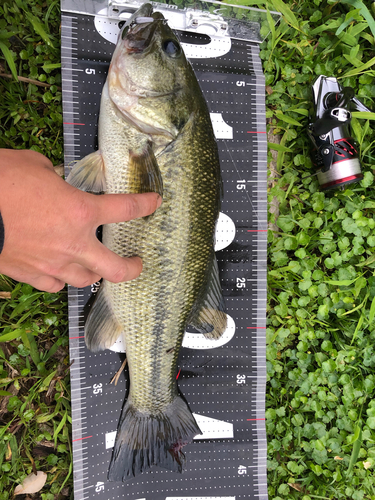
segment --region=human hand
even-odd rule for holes
[[[161,205],[161,197],[155,193],[95,195],[83,192],[71,186],[55,173],[51,161],[44,156],[32,150],[14,150],[0,149],[0,211],[3,220],[5,237],[3,249],[0,255],[0,272],[18,281],[26,282],[38,289],[50,292],[56,292],[62,289],[66,283],[78,287],[84,287],[104,278],[115,283],[137,278],[143,269],[140,257],[123,258],[110,251],[96,237],[96,228],[103,224],[121,222],[149,215]]]

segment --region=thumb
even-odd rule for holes
[[[160,207],[162,200],[159,194],[148,192],[150,193],[134,194],[107,194],[99,196],[95,195],[87,195],[93,197],[97,210],[97,221],[98,225],[123,222],[149,215],[155,212],[156,209]]]

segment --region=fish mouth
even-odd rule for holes
[[[138,17],[149,17],[151,16],[153,12],[153,8],[152,4],[148,3],[145,3],[136,11],[132,14],[130,18],[126,21],[125,26],[132,24],[134,20]]]
[[[145,52],[152,44],[155,32],[162,24],[166,24],[167,22],[163,15],[159,12],[153,12],[153,8],[151,4],[144,4],[141,8],[132,15],[126,23],[119,35],[123,40],[126,50],[128,54],[140,54]]]
[[[144,4],[126,22],[119,34],[119,39],[122,38],[122,45],[128,55],[147,55],[148,51],[152,50],[156,32],[163,30],[163,26],[168,26],[168,23],[161,12],[153,12],[153,6],[150,4]],[[122,67],[122,72],[129,83],[127,93],[132,96],[143,97],[161,97],[171,95],[170,91],[163,92],[157,91],[153,91],[133,81],[126,67]],[[182,87],[177,87],[173,93],[180,91]]]
[[[128,54],[142,54],[148,50],[151,47],[155,32],[159,27],[161,23],[165,24],[167,20],[163,19],[155,19],[148,17],[141,17],[142,22],[133,25],[129,27],[129,30],[126,36],[125,43],[124,44]],[[152,19],[152,21],[142,21]]]

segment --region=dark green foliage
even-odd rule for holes
[[[60,19],[59,2],[56,0],[45,3],[37,0],[31,2],[23,0],[11,0],[0,3],[0,57],[2,53],[5,58],[0,58],[0,74],[13,74],[13,79],[0,77],[0,93],[1,97],[0,116],[0,147],[16,149],[22,148],[33,149],[46,155],[56,164],[61,163],[63,151],[62,134],[62,120],[60,58]],[[16,81],[16,75],[23,77],[26,81]]]
[[[273,3],[285,14],[281,23],[263,44],[261,54],[265,67],[267,87],[267,112],[271,133],[280,135],[282,148],[278,153],[276,178],[270,182],[269,201],[278,204],[279,216],[270,215],[270,221],[278,226],[279,231],[269,234],[269,304],[267,338],[268,342],[267,359],[269,382],[267,397],[267,427],[269,443],[269,496],[275,500],[293,498],[374,499],[375,433],[375,409],[373,401],[375,394],[375,322],[375,225],[374,214],[375,200],[373,166],[375,133],[371,121],[363,119],[360,113],[352,121],[353,136],[360,146],[364,180],[337,192],[321,192],[309,159],[309,141],[306,131],[311,103],[310,86],[318,75],[339,77],[342,85],[350,85],[367,106],[374,109],[374,22],[361,1],[332,2],[319,0],[285,4],[278,0]]]
[[[0,338],[0,448],[4,453],[0,453],[0,465],[2,472],[2,479],[0,483],[0,499],[5,500],[10,498],[14,487],[34,470],[42,470],[49,473],[47,487],[43,489],[42,500],[54,500],[63,488],[71,467],[71,444],[70,431],[71,415],[69,385],[69,369],[66,302],[64,293],[52,294],[37,291],[30,286],[19,284],[15,285],[8,280],[1,279],[0,284],[1,295],[0,302],[1,331]]]

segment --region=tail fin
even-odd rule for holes
[[[185,457],[181,450],[183,446],[191,442],[195,435],[202,434],[189,408],[180,396],[176,396],[163,413],[152,415],[139,412],[128,400],[124,406],[119,424],[114,448],[107,478],[111,481],[124,481],[150,469],[154,464],[175,472],[182,472],[185,461]]]

